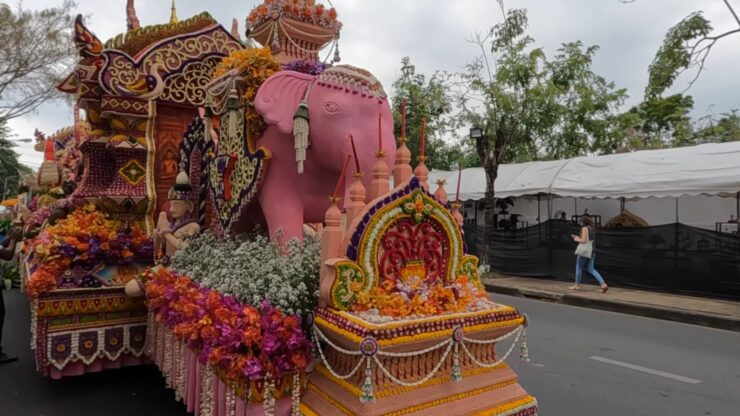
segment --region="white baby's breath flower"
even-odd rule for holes
[[[172,260],[171,267],[181,273],[189,275],[204,286],[235,297],[241,302],[256,306],[264,299],[283,308],[287,313],[298,313],[313,309],[317,303],[320,262],[320,240],[315,237],[305,238],[302,244],[295,240],[289,242],[285,254],[279,245],[260,235],[254,235],[237,239],[218,240],[210,233],[204,233],[191,240],[188,246],[177,253]]]

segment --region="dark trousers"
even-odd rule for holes
[[[5,316],[4,293],[3,289],[0,289],[0,354],[2,354],[2,335],[3,327]]]

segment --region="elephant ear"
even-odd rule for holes
[[[280,71],[268,78],[260,87],[255,98],[255,106],[257,111],[268,125],[276,125],[282,134],[293,134],[293,119],[297,108],[304,96],[309,85],[315,78],[314,76],[293,71]]]

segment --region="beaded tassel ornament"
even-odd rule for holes
[[[455,341],[453,357],[452,377],[453,381],[458,382],[462,381],[461,368],[459,358],[459,343]]]
[[[339,38],[340,34],[339,31],[336,31],[335,36],[335,48],[333,60],[334,63],[337,63],[341,61],[339,50]]]
[[[295,153],[298,174],[302,174],[304,170],[304,162],[306,159],[306,151],[309,145],[309,109],[306,96],[300,103],[294,117],[294,122],[293,129]]]
[[[273,378],[271,374],[267,374],[265,377],[264,391],[263,404],[263,412],[264,416],[274,416],[275,405],[275,401],[274,392],[275,386]]]
[[[237,130],[237,114],[240,110],[239,105],[238,91],[232,87],[228,99],[227,104],[227,108],[230,114],[229,113],[227,128],[227,137],[232,138],[236,136]],[[207,135],[206,137],[211,137]],[[210,132],[207,133],[210,135]]]
[[[371,359],[368,357],[366,357],[367,362],[365,372],[365,379],[364,383],[362,387],[362,393],[359,400],[363,403],[374,402],[375,400],[372,383],[372,376]]]
[[[291,416],[301,416],[300,407],[300,401],[301,379],[300,371],[296,371],[293,375],[292,396],[292,403]]]
[[[529,357],[528,351],[527,338],[527,333],[526,335],[528,324],[528,317],[525,313],[524,318],[525,318],[524,325],[522,329],[522,342],[520,352],[520,360],[523,362],[528,363],[531,361]]]

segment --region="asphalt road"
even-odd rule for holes
[[[672,416],[740,416],[740,333],[641,317],[492,294],[493,299],[501,303],[512,305],[529,315],[528,346],[532,363],[524,364],[510,358],[510,364],[520,377],[520,383],[538,399],[541,416],[631,415]]]
[[[6,314],[3,342],[3,351],[20,357],[18,362],[0,365],[0,416],[187,416],[184,406],[174,400],[174,392],[165,388],[165,381],[155,366],[150,365],[112,370],[59,380],[46,379],[36,372],[33,352],[30,348],[30,314],[25,295],[16,290],[4,291]]]
[[[740,416],[740,333],[732,332],[645,318],[492,294],[495,301],[516,306],[529,315],[530,323],[528,334],[531,364],[523,364],[515,357],[510,358],[510,364],[520,376],[520,383],[539,399],[541,416],[646,415],[655,416]],[[20,356],[20,362],[0,366],[0,416],[186,416],[183,406],[175,402],[173,392],[164,388],[164,380],[154,366],[114,370],[56,381],[45,379],[36,373],[32,352],[29,348],[29,314],[25,297],[16,290],[5,292],[7,310],[4,343],[5,350]]]

